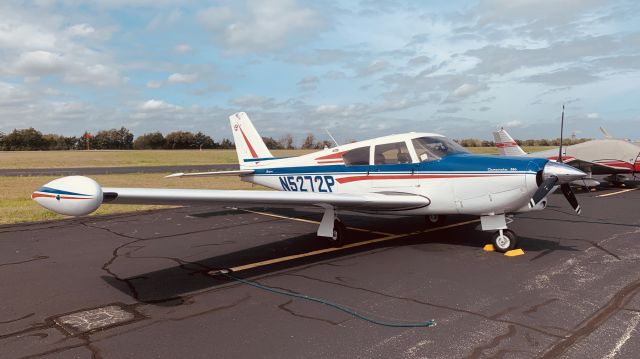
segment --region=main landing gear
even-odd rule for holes
[[[334,208],[331,206],[327,206],[318,229],[317,234],[320,237],[324,237],[329,239],[334,247],[341,247],[345,244],[347,230],[345,225],[338,219]]]
[[[438,227],[442,225],[446,220],[446,216],[444,215],[428,215],[426,216],[425,217],[425,221],[428,227],[432,228],[433,227]]]
[[[513,231],[507,229],[507,220],[504,214],[497,215],[493,215],[481,216],[482,231],[496,231],[492,238],[492,243],[495,250],[502,253],[515,249],[517,246],[517,237]]]

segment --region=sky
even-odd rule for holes
[[[33,127],[45,133],[79,135],[84,132],[125,126],[137,135],[148,132],[201,131],[217,139],[231,136],[227,117],[238,111],[246,111],[262,135],[278,138],[291,133],[299,143],[308,132],[324,140],[326,128],[341,142],[403,132],[436,132],[455,138],[491,138],[491,131],[503,126],[516,138],[558,138],[562,105],[566,105],[565,134],[599,139],[601,125],[616,137],[640,139],[640,2],[585,0],[547,1],[521,0],[436,1],[397,1],[375,0],[353,1],[256,0],[197,2],[174,0],[44,0],[24,1],[2,0],[0,12],[0,131],[9,132],[16,128]]]

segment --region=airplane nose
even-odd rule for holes
[[[576,180],[581,179],[587,176],[587,174],[580,170],[566,164],[550,161],[549,160],[543,169],[543,178],[546,179],[553,177],[558,178],[558,183],[561,184],[565,183],[569,183]]]

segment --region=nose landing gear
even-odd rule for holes
[[[517,237],[514,232],[507,228],[507,220],[504,214],[500,214],[496,215],[491,215],[481,216],[481,225],[483,231],[496,231],[492,238],[493,249],[499,252],[504,253],[514,249],[517,247]]]
[[[503,253],[515,249],[517,245],[517,238],[514,232],[510,230],[506,229],[500,229],[493,235],[492,239],[492,243],[496,251]]]

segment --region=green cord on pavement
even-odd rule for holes
[[[257,283],[257,282],[240,278],[235,276],[228,270],[221,270],[217,273],[232,280],[260,289],[274,293],[306,300],[326,305],[351,315],[358,318],[374,324],[389,327],[402,327],[406,328],[415,327],[431,327],[437,325],[433,319],[425,322],[408,323],[394,322],[390,322],[374,319],[363,315],[350,308],[319,298],[301,294],[294,293],[289,291],[271,287]]]

